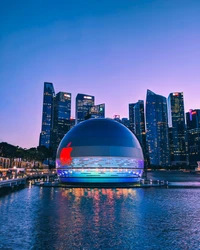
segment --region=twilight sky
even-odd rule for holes
[[[106,117],[112,117],[117,113],[122,117],[128,117],[128,104],[145,99],[147,88],[158,94],[168,97],[169,93],[178,91],[184,93],[185,105],[185,110],[200,108],[199,90],[200,74],[200,0],[65,0],[61,1],[41,0],[0,0],[0,7],[0,140],[26,148],[38,146],[41,127],[42,113],[43,89],[44,81],[52,82],[56,92],[63,91],[72,93],[72,116],[75,116],[75,98],[78,93],[94,95],[96,104],[106,103]]]

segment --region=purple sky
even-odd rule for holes
[[[118,114],[122,117],[128,117],[128,104],[137,101],[138,99],[145,100],[147,88],[158,94],[168,97],[169,93],[179,91],[184,93],[185,110],[200,108],[200,23],[200,0],[84,0],[42,1],[2,0],[0,9],[0,141],[5,141],[12,144],[27,148],[38,146],[42,115],[43,87],[44,81],[53,82],[56,93],[60,91],[72,92],[72,116],[74,116],[75,100],[77,93],[95,95],[95,104],[106,103],[106,118]]]

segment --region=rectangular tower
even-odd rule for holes
[[[168,125],[167,106],[167,102],[166,98],[160,95],[158,95],[149,90],[147,90],[146,105],[146,138],[149,158],[150,164],[156,166],[161,166],[165,167],[170,165],[169,147],[168,130]]]
[[[44,82],[43,101],[42,121],[42,126],[40,135],[39,146],[45,146],[48,148],[50,147],[51,139],[51,133],[53,122],[53,101],[55,94],[53,83],[48,82]]]
[[[121,123],[127,127],[128,128],[130,128],[130,122],[128,118],[122,118],[121,121]]]
[[[197,161],[199,161],[200,159],[200,110],[198,109],[193,110],[191,109],[190,111],[186,113],[187,129],[188,141],[188,145],[189,163],[190,167],[193,168],[197,167]]]
[[[97,105],[94,105],[94,106],[90,108],[89,112],[90,118],[105,118],[105,104],[101,104]]]
[[[142,147],[145,158],[147,157],[146,146],[146,139],[145,126],[144,107],[144,101],[142,100],[138,100],[138,102],[129,104],[129,113],[130,129],[136,136],[140,143]]]
[[[172,142],[171,149],[172,149],[171,156],[171,164],[174,165],[178,165],[187,164],[186,145],[186,132],[185,119],[184,106],[183,93],[181,92],[175,92],[170,94],[168,98],[168,108],[169,126],[171,129]]]
[[[76,124],[78,124],[80,122],[85,120],[86,116],[88,116],[89,113],[92,106],[93,108],[94,104],[94,96],[83,94],[77,94],[76,99]]]
[[[51,145],[53,149],[55,156],[55,153],[60,142],[64,136],[70,129],[71,123],[70,125],[71,111],[71,93],[62,92],[58,92],[60,93],[57,93],[54,99],[54,104],[53,119],[52,138]]]

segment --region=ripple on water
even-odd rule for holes
[[[154,250],[161,249],[181,249],[199,249],[200,243],[200,218],[199,214],[200,202],[200,189],[167,189],[163,188],[135,189],[72,189],[44,188],[34,187],[31,189],[24,189],[1,198],[0,199],[0,213],[1,217],[0,230],[0,249],[57,249],[61,250],[86,249],[90,250],[97,249],[139,249],[150,249]]]

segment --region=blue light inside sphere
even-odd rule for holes
[[[72,128],[63,138],[57,150],[56,163],[57,173],[60,181],[68,183],[71,182],[94,182],[98,183],[123,182],[138,182],[142,175],[144,167],[144,159],[142,149],[139,142],[133,133],[126,127],[115,120],[102,118],[93,118],[80,123]],[[63,163],[60,158],[63,148],[65,151],[69,144],[71,148],[71,157],[70,155],[71,162]]]

